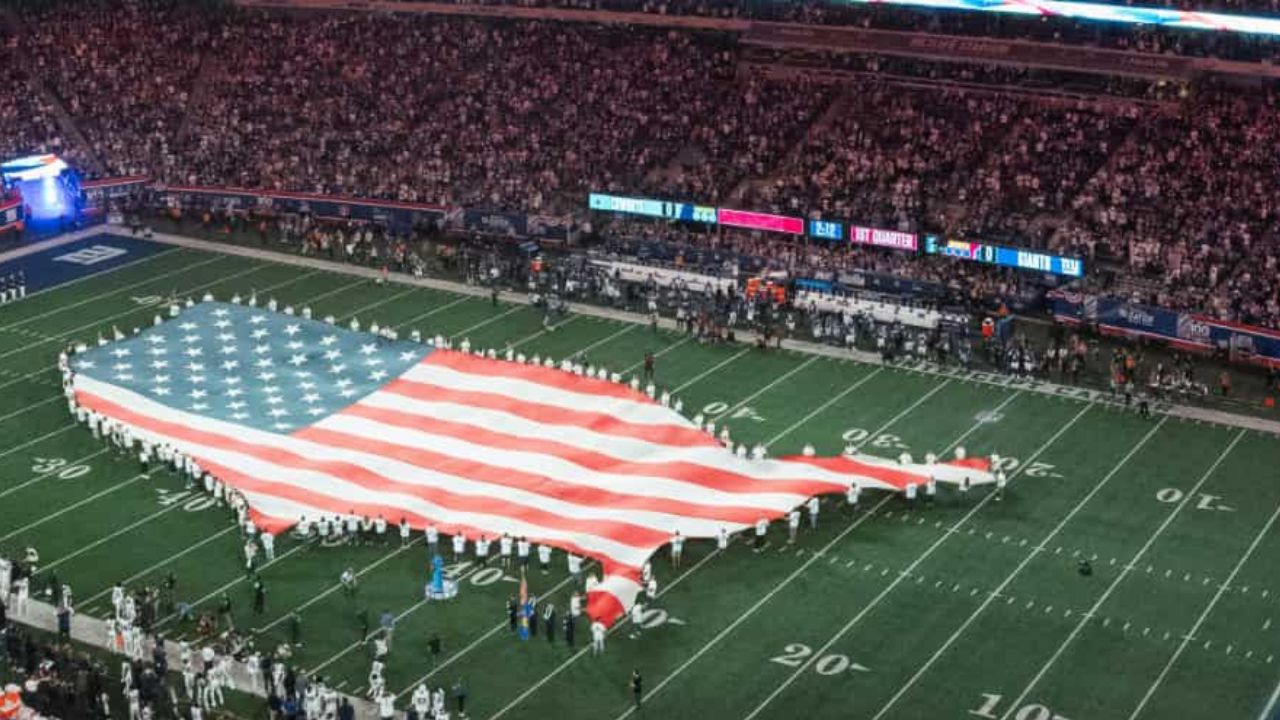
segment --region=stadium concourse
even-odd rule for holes
[[[88,178],[86,229],[45,239],[20,234],[15,200],[0,211],[0,597],[4,679],[22,683],[22,713],[62,717],[481,718],[900,718],[962,716],[1007,720],[1272,717],[1280,701],[1275,566],[1280,499],[1274,365],[1280,345],[1276,42],[1269,36],[840,3],[674,2],[365,3],[353,10],[158,0],[22,0],[0,6],[0,159],[56,154]],[[1273,16],[1271,2],[1227,0],[1205,8]],[[1128,345],[1097,336],[1106,322],[1145,339]],[[1265,377],[1238,361],[1273,362]]]

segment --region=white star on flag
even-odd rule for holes
[[[200,341],[201,337],[198,335],[193,334],[182,337],[183,343],[190,344],[195,343]]]
[[[299,388],[306,390],[310,390],[315,388],[315,383],[309,381],[305,381],[298,384]]]
[[[331,335],[323,338],[319,343],[323,346],[328,346],[338,341],[338,337]]]
[[[168,383],[170,379],[170,375],[157,375],[153,377],[153,382],[163,385]]]
[[[230,343],[236,339],[234,334],[230,333],[220,333],[215,337],[219,340],[225,343]]]
[[[227,355],[233,355],[238,353],[238,348],[233,345],[227,345],[220,348],[220,353]]]
[[[227,404],[229,409],[236,410],[240,410],[248,405],[243,401],[235,401]]]
[[[352,390],[348,388],[349,389],[343,389],[339,394],[343,397],[350,397],[356,394],[356,391]]]
[[[205,403],[196,403],[191,406],[191,410],[199,412],[209,409],[209,405]]]
[[[190,347],[184,352],[190,357],[198,357],[203,355],[203,350],[199,347]]]
[[[292,350],[299,350],[305,347],[305,343],[296,340],[286,343],[285,348]]]
[[[370,355],[376,353],[377,351],[376,345],[371,343],[362,345],[360,349],[360,353],[366,355]]]
[[[257,339],[261,339],[270,335],[268,330],[264,328],[260,328],[255,330],[250,334],[252,338]]]
[[[78,367],[85,369],[90,369],[95,367],[95,363],[90,360],[83,360],[78,363]]]
[[[417,354],[412,351],[407,351],[400,353],[399,357],[401,361],[407,362],[412,360]]]
[[[241,382],[240,377],[230,376],[225,378],[224,379],[224,383],[228,385],[237,385]]]
[[[270,345],[266,344],[261,344],[254,347],[255,354],[265,354],[270,352]]]
[[[301,331],[300,326],[296,324],[292,324],[287,326],[284,331],[285,334],[291,337],[295,335]]]
[[[343,372],[346,368],[345,364],[337,364],[330,366],[329,371],[333,374],[339,374]]]
[[[189,376],[189,381],[194,384],[203,384],[207,378],[204,375],[198,374],[194,374]]]
[[[344,389],[351,385],[352,381],[348,379],[344,378],[339,378],[335,384],[336,386]]]
[[[290,414],[288,410],[283,408],[273,408],[267,412],[270,415],[277,418],[287,416]]]
[[[254,325],[258,325],[268,320],[264,315],[255,315],[250,318],[248,322]]]
[[[184,366],[191,372],[196,373],[201,372],[205,370],[205,366],[203,363],[191,362]]]
[[[113,365],[113,369],[119,372],[131,369],[131,363],[117,363]]]
[[[193,330],[198,329],[198,325],[194,323],[190,322],[185,322],[178,325],[179,328],[184,331],[189,331]]]
[[[122,381],[129,381],[133,380],[134,376],[128,373],[121,373],[116,375],[116,379]]]
[[[161,356],[167,354],[167,349],[156,346],[148,350],[148,353],[154,356]]]
[[[111,351],[111,354],[118,358],[122,358],[131,355],[131,351],[126,348],[116,348]]]
[[[383,363],[382,359],[375,357],[371,358],[368,358],[363,361],[364,365],[370,367],[374,367],[382,364]]]
[[[268,371],[264,371],[257,374],[258,379],[264,382],[269,382],[273,380],[277,377],[276,373]]]
[[[223,362],[221,366],[225,371],[229,371],[233,370],[239,366],[239,362],[235,360],[229,360]]]
[[[150,335],[146,338],[148,342],[152,343],[153,345],[166,343],[166,341],[164,336],[160,334],[156,334],[154,335]]]
[[[233,387],[224,392],[224,394],[229,397],[238,397],[244,393],[244,390],[236,387]]]
[[[246,413],[240,412],[236,412],[231,415],[232,418],[236,420],[244,420],[250,416]]]
[[[293,372],[296,377],[305,378],[311,377],[314,374],[310,371],[306,370],[301,370]]]
[[[164,368],[168,366],[168,362],[163,360],[156,360],[150,364],[152,368],[156,369],[160,369]]]
[[[170,390],[166,387],[162,386],[154,388],[153,393],[159,396],[166,396],[170,394]]]
[[[270,358],[262,358],[254,362],[256,366],[260,368],[264,368],[273,366],[273,360]]]
[[[300,366],[306,363],[307,359],[305,354],[294,354],[290,359],[289,362],[295,366]]]
[[[317,394],[313,393],[308,393],[301,398],[304,403],[313,404],[321,400],[321,396]]]
[[[194,389],[188,394],[194,399],[201,399],[207,396],[207,392],[202,389]]]
[[[335,360],[342,355],[341,351],[335,349],[324,352],[325,359],[330,361]]]
[[[230,311],[225,308],[218,308],[213,311],[213,315],[220,318],[228,316]]]
[[[374,381],[380,381],[388,376],[388,373],[383,370],[377,370],[372,373],[370,373],[369,378]]]
[[[233,325],[229,320],[219,320],[213,323],[214,327],[220,329],[224,329]]]

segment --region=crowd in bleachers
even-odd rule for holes
[[[838,219],[893,229],[1045,247],[1113,265],[1120,274],[1090,273],[1090,286],[1111,289],[1129,277],[1169,280],[1137,298],[1275,326],[1280,320],[1271,282],[1280,230],[1270,192],[1280,171],[1268,155],[1280,128],[1272,94],[1257,89],[1229,93],[1129,80],[1087,91],[1116,94],[1104,103],[1027,89],[1028,70],[869,57],[830,61],[853,77],[840,81],[767,68],[770,57],[746,52],[731,34],[601,25],[358,13],[266,13],[166,0],[25,1],[18,9],[23,31],[0,42],[5,154],[54,150],[106,175],[144,174],[168,183],[255,187],[537,212],[581,211],[588,190],[660,197]],[[688,246],[723,248],[776,269],[893,272],[983,295],[1015,295],[1027,277],[943,260],[785,241],[778,236],[728,232],[675,238]],[[89,147],[75,147],[44,96],[27,88],[26,73],[34,75],[80,129]],[[1053,76],[1033,71],[1037,86]]]

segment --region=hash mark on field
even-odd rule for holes
[[[852,567],[857,562],[856,559],[851,559],[846,563],[846,567]]]
[[[1063,617],[1066,618],[1071,616],[1073,612],[1071,608],[1067,608],[1064,612]]]
[[[1262,630],[1265,631],[1269,629],[1272,623],[1272,618],[1267,618],[1262,627]]]
[[[1245,657],[1247,659],[1251,659],[1254,653],[1254,651],[1250,650],[1246,652]]]
[[[1149,627],[1144,627],[1142,634],[1145,637],[1149,635],[1150,629]]]
[[[1170,633],[1171,632],[1167,631],[1163,634],[1162,640],[1168,640],[1170,637]]]

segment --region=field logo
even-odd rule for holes
[[[53,261],[65,262],[83,266],[90,266],[125,255],[127,251],[121,248],[105,245],[94,245],[77,251],[55,257]]]
[[[1000,422],[1004,417],[1003,413],[993,410],[985,410],[976,414],[974,418],[976,422],[986,424]]]

